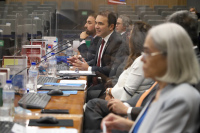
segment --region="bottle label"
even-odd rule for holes
[[[38,71],[35,71],[29,70],[29,77],[37,77],[38,73]]]
[[[12,99],[10,100],[14,101],[15,93],[14,91],[3,91],[3,99]]]

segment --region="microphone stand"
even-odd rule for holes
[[[26,67],[14,75],[11,79],[11,80],[17,75],[27,69],[28,71],[29,69],[30,68]],[[70,46],[71,48],[71,45],[67,47],[68,48],[63,49],[60,51],[56,53],[55,54],[55,55],[69,48]],[[37,65],[42,62],[46,60],[43,60],[39,62],[35,65]],[[50,56],[45,59],[47,59],[51,57],[53,55],[50,55]]]

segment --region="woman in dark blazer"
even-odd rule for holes
[[[144,62],[143,68],[145,77],[152,78],[158,82],[157,92],[145,106],[142,111],[137,118],[135,122],[131,121],[115,115],[111,114],[104,118],[101,125],[103,128],[104,122],[109,133],[112,129],[125,130],[129,131],[131,133],[197,133],[199,126],[199,114],[200,96],[198,92],[192,85],[198,83],[200,76],[200,71],[197,59],[194,52],[192,42],[190,38],[184,29],[179,25],[170,23],[166,23],[155,27],[151,29],[147,36],[144,46],[144,51],[143,56],[141,60]]]

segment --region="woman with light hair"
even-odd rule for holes
[[[151,78],[157,81],[159,86],[157,87],[157,91],[155,95],[145,106],[137,118],[135,122],[122,118],[122,117],[111,114],[104,118],[101,125],[103,127],[104,122],[106,126],[108,131],[115,129],[120,130],[126,130],[132,133],[197,133],[199,126],[199,114],[200,96],[198,92],[192,85],[198,83],[200,76],[200,72],[197,59],[193,50],[193,46],[192,42],[190,38],[184,29],[179,25],[170,23],[166,23],[155,27],[150,30],[145,41],[143,57],[142,56],[144,74],[146,78]]]

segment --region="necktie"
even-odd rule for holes
[[[105,42],[103,38],[100,48],[100,50],[98,56],[97,65],[96,66],[100,67],[101,59],[101,55]],[[93,86],[98,84],[97,77],[93,77]]]
[[[135,107],[141,107],[141,105],[143,101],[150,92],[157,84],[157,82],[155,82],[151,87],[151,88],[147,90],[147,91],[143,93],[141,97],[139,98],[138,102],[137,102]]]
[[[97,62],[97,66],[100,67],[101,61],[101,56],[103,48],[105,43],[104,39],[103,39],[101,44],[99,53]]]

